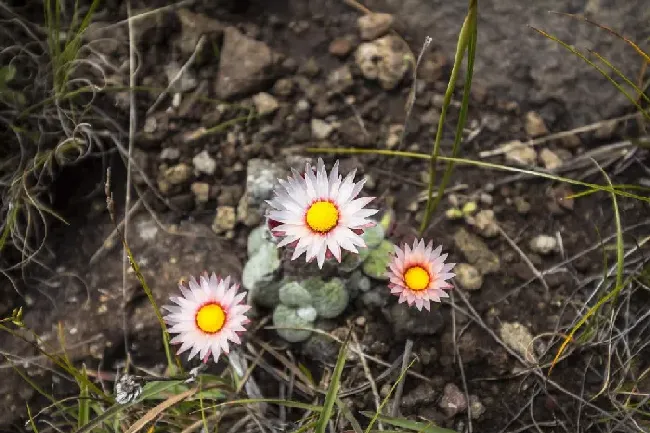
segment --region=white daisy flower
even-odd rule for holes
[[[191,276],[188,287],[178,284],[183,296],[169,298],[175,305],[162,307],[170,313],[164,317],[166,323],[172,325],[168,331],[173,334],[178,334],[169,343],[182,345],[176,354],[180,354],[191,349],[188,360],[197,355],[206,363],[211,354],[216,363],[221,353],[229,354],[229,341],[238,344],[242,344],[238,334],[245,331],[244,325],[250,322],[245,314],[251,307],[242,303],[247,292],[237,293],[240,284],[230,284],[230,277],[223,279],[218,278],[214,273],[210,276],[206,273],[197,281]]]
[[[430,311],[430,301],[440,302],[440,298],[449,297],[445,290],[454,287],[446,281],[452,278],[456,275],[450,272],[456,263],[443,263],[449,254],[441,254],[442,246],[438,246],[434,251],[431,241],[425,248],[424,240],[415,240],[411,249],[408,244],[404,244],[404,248],[395,247],[395,255],[389,266],[388,275],[390,280],[389,287],[392,293],[399,296],[399,303],[406,302],[411,306],[415,305],[418,310],[425,308]]]
[[[338,160],[328,177],[323,160],[319,158],[315,173],[312,166],[307,162],[304,176],[292,169],[293,175],[286,180],[280,180],[279,186],[274,190],[275,196],[268,203],[272,208],[267,215],[269,226],[275,236],[284,238],[279,242],[278,247],[290,245],[295,248],[291,261],[306,253],[306,262],[317,259],[319,269],[323,266],[326,256],[332,256],[341,262],[341,248],[358,254],[357,247],[365,247],[365,243],[359,235],[367,228],[375,224],[369,217],[377,213],[377,209],[364,209],[375,197],[358,197],[366,180],[354,182],[355,170],[350,173],[344,179],[338,174]]]

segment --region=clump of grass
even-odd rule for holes
[[[88,78],[80,78],[78,71],[84,62],[80,55],[82,48],[81,37],[91,20],[99,1],[95,1],[82,17],[76,4],[70,18],[65,17],[60,1],[46,0],[44,4],[45,28],[32,24],[3,4],[0,11],[9,15],[2,28],[2,38],[12,42],[0,55],[3,67],[0,77],[0,120],[7,126],[1,137],[4,145],[0,155],[0,211],[2,223],[0,241],[0,271],[16,286],[13,275],[30,263],[44,264],[37,259],[46,239],[50,219],[54,218],[66,222],[50,207],[49,188],[62,168],[78,163],[86,158],[103,150],[102,141],[95,132],[107,126],[93,114],[84,93],[94,94],[99,87]],[[65,29],[63,21],[70,21]]]
[[[605,260],[603,277],[599,280],[564,337],[549,368],[549,375],[569,346],[597,349],[587,367],[600,371],[602,384],[598,392],[591,396],[591,401],[603,396],[611,404],[612,419],[586,418],[589,426],[614,431],[625,425],[643,429],[650,426],[650,398],[643,384],[650,373],[650,368],[643,360],[647,358],[647,347],[650,336],[648,313],[644,309],[633,308],[634,304],[643,303],[649,289],[648,280],[650,261],[646,246],[650,239],[646,232],[626,246],[621,214],[616,193],[610,193],[614,217],[616,238],[613,245],[603,245],[603,250],[612,249],[616,252],[616,263],[610,267]],[[560,14],[598,27],[628,45],[639,55],[641,62],[640,72],[636,83],[603,56],[591,49],[589,53],[595,60],[543,30],[533,28],[545,37],[559,44],[594,68],[624,95],[642,116],[639,121],[639,131],[646,133],[645,122],[650,119],[650,99],[646,93],[650,82],[645,76],[650,59],[650,55],[634,42],[611,28],[580,16],[569,14]],[[601,169],[603,175],[610,187],[614,187],[609,175]],[[583,194],[591,194],[594,190],[587,190]],[[647,188],[635,187],[645,192]]]

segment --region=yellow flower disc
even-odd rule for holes
[[[311,230],[321,233],[326,233],[333,229],[337,225],[339,218],[339,211],[335,205],[328,201],[317,201],[310,206],[306,215],[306,222]]]
[[[407,287],[411,290],[416,291],[420,291],[426,289],[429,285],[430,281],[430,277],[429,272],[420,266],[413,266],[408,269],[404,274],[404,280]]]
[[[221,330],[225,324],[226,316],[222,307],[216,303],[210,303],[202,306],[196,314],[195,320],[198,327],[202,332],[213,334]]]

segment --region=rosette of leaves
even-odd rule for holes
[[[381,245],[385,238],[387,232],[392,220],[392,214],[388,211],[374,226],[367,229],[364,232],[361,236],[366,244],[366,248],[359,248],[358,254],[347,252],[344,253],[339,269],[346,273],[353,271],[361,266],[369,256],[372,251]]]
[[[317,277],[313,277],[302,281],[288,281],[283,283],[278,290],[279,303],[275,307],[273,315],[274,326],[278,327],[277,332],[284,339],[290,342],[301,342],[307,340],[311,335],[311,331],[296,328],[313,328],[315,322],[318,317],[329,319],[339,316],[348,305],[350,297],[343,281],[337,277],[327,281]]]
[[[244,267],[242,274],[242,284],[245,289],[249,291],[250,299],[254,302],[268,308],[272,308],[278,304],[279,300],[279,282],[277,281],[278,271],[281,265],[279,252],[275,244],[272,240],[265,226],[260,226],[252,231],[248,237],[247,244],[248,259]]]
[[[311,335],[311,330],[297,328],[312,328],[317,317],[317,313],[315,309],[310,306],[294,308],[283,304],[278,304],[274,310],[273,317],[273,325],[279,328],[276,329],[278,335],[287,341],[293,343],[301,342],[307,340]]]

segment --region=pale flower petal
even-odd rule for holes
[[[410,306],[414,306],[419,310],[425,309],[430,310],[430,302],[440,302],[440,299],[448,297],[446,291],[454,287],[447,281],[455,276],[451,271],[456,263],[443,263],[449,254],[442,254],[442,246],[433,249],[431,241],[426,246],[424,240],[415,240],[412,245],[404,244],[402,248],[396,246],[393,258],[389,264],[387,270],[390,292],[399,297],[399,303],[405,302]],[[416,277],[407,274],[412,268],[416,268]],[[407,277],[412,278],[409,282]]]
[[[306,262],[316,260],[320,269],[328,256],[340,261],[343,249],[358,254],[357,247],[364,247],[364,241],[351,230],[361,231],[376,224],[370,217],[379,210],[365,208],[375,197],[357,197],[362,191],[364,180],[354,183],[355,169],[343,179],[339,173],[339,164],[337,160],[328,176],[323,160],[319,158],[315,167],[308,163],[303,174],[293,170],[288,180],[279,182],[279,186],[275,189],[273,198],[267,202],[271,208],[266,215],[271,232],[281,239],[278,246],[291,246],[294,250],[291,260],[295,260],[304,253]]]
[[[181,286],[182,297],[171,297],[170,300],[179,306],[163,306],[169,313],[163,319],[170,325],[168,331],[172,334],[177,334],[170,340],[170,344],[181,344],[177,354],[190,351],[188,360],[198,355],[206,363],[210,356],[217,362],[221,353],[228,353],[229,341],[235,344],[241,344],[237,332],[245,332],[244,324],[249,322],[245,314],[251,307],[244,304],[245,292],[238,294],[239,284],[235,283],[231,284],[231,278],[221,279],[214,274],[199,277],[198,281],[192,277],[188,284],[189,290]],[[199,311],[207,305],[218,306],[222,313],[220,327],[214,331],[205,332],[200,327]]]

